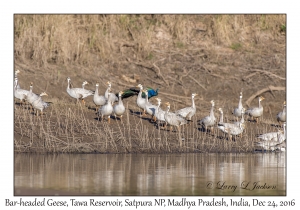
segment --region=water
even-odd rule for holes
[[[286,195],[286,153],[229,154],[200,154],[190,153],[188,154],[53,154],[49,155],[33,154],[15,154],[15,169],[14,173],[15,195],[129,195],[248,195]]]

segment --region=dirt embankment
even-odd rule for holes
[[[282,109],[282,104],[286,97],[286,52],[285,15],[15,15],[15,69],[22,71],[18,76],[22,88],[29,89],[30,82],[34,82],[34,93],[45,91],[50,95],[44,100],[53,102],[44,117],[43,122],[37,119],[24,108],[16,105],[15,118],[15,137],[16,151],[103,152],[152,152],[199,151],[231,151],[234,146],[236,151],[252,151],[256,133],[277,129],[269,125],[276,123],[275,115]],[[159,96],[163,102],[171,102],[171,111],[191,105],[190,93],[197,93],[196,101],[197,111],[193,125],[186,129],[183,133],[185,141],[183,148],[179,146],[177,133],[161,130],[146,120],[140,119],[137,115],[136,96],[123,100],[128,107],[126,123],[121,126],[118,121],[112,120],[112,126],[99,122],[93,112],[92,97],[87,98],[87,107],[76,107],[66,91],[67,84],[66,77],[71,77],[74,86],[81,87],[82,82],[86,80],[91,84],[85,88],[94,90],[96,82],[100,83],[99,92],[104,93],[107,81],[111,81],[113,93],[140,84],[159,89]],[[248,135],[232,144],[225,141],[221,134],[209,135],[205,134],[196,122],[208,114],[210,107],[209,101],[213,99],[216,103],[215,108],[223,107],[225,120],[232,120],[231,112],[238,102],[239,94],[242,89],[244,107],[257,106],[257,96],[261,95],[266,98],[263,102],[264,110],[264,120],[261,126],[250,124]],[[219,116],[216,108],[214,115]]]

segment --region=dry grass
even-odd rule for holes
[[[127,51],[122,48],[130,48],[137,60],[152,59],[158,55],[153,49],[158,46],[161,51],[172,45],[179,50],[183,50],[189,47],[202,33],[207,32],[207,36],[201,39],[209,39],[214,43],[228,47],[238,45],[249,50],[257,49],[257,45],[261,44],[268,38],[273,39],[280,34],[283,26],[285,26],[286,15],[25,15],[15,15],[14,27],[15,31],[15,57],[24,61],[30,61],[39,67],[43,67],[53,63],[60,65],[68,65],[72,64],[83,65],[90,67],[97,65],[94,60],[102,62],[115,62],[116,55],[120,56]],[[164,43],[156,41],[162,39]]]
[[[267,117],[263,120],[267,123],[257,125],[254,123],[247,123],[247,127],[242,138],[236,137],[234,141],[230,141],[216,126],[214,134],[203,132],[202,127],[197,124],[197,120],[204,116],[196,115],[193,122],[186,126],[182,126],[181,133],[177,131],[170,131],[170,127],[165,130],[146,119],[140,117],[127,111],[123,124],[118,120],[112,119],[112,123],[108,124],[106,120],[99,121],[93,111],[79,105],[67,104],[63,102],[51,106],[43,117],[38,117],[32,114],[27,108],[15,105],[15,152],[47,152],[70,153],[159,153],[194,152],[252,152],[255,150],[254,141],[258,140],[254,135],[267,132],[277,129],[271,127],[272,121]],[[229,120],[230,116],[225,115],[225,120]]]

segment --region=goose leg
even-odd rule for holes
[[[153,115],[151,119],[151,122],[156,122],[156,117]]]
[[[108,123],[110,123],[110,116],[108,116]]]
[[[143,110],[143,112],[142,116],[145,117],[146,115],[145,110]]]
[[[180,147],[182,147],[182,142],[181,131],[179,126],[177,126],[178,131],[178,135]]]
[[[278,120],[278,122],[280,126],[281,127],[282,127],[281,123],[282,122]]]

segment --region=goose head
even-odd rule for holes
[[[16,77],[17,75],[18,74],[21,72],[17,69],[15,72]]]
[[[99,87],[99,83],[96,83],[96,87]]]
[[[86,82],[88,81],[84,81],[82,84],[83,89],[85,85],[90,83]]]
[[[139,87],[141,91],[142,89],[143,91],[143,86],[140,84],[139,84],[135,87]]]
[[[215,104],[214,100],[211,100],[210,102],[212,105],[213,107]]]
[[[118,94],[119,97],[121,97],[124,92],[122,91],[121,90]]]
[[[192,98],[193,98],[199,94],[193,93],[192,94]]]
[[[169,108],[170,108],[170,104],[171,103],[167,102],[164,104]]]
[[[144,92],[148,97],[148,90],[144,89],[146,90],[142,90],[142,92]]]
[[[242,96],[242,92],[240,92],[240,97],[239,97],[241,100]]]
[[[218,109],[220,113],[224,113],[223,112],[222,108],[220,108]]]
[[[159,98],[154,98],[156,99],[158,104],[160,105],[161,103],[161,99]]]
[[[107,87],[111,87],[111,83],[112,82],[108,81],[105,83],[109,86]]]
[[[259,98],[259,102],[265,99],[263,96],[260,96]]]

